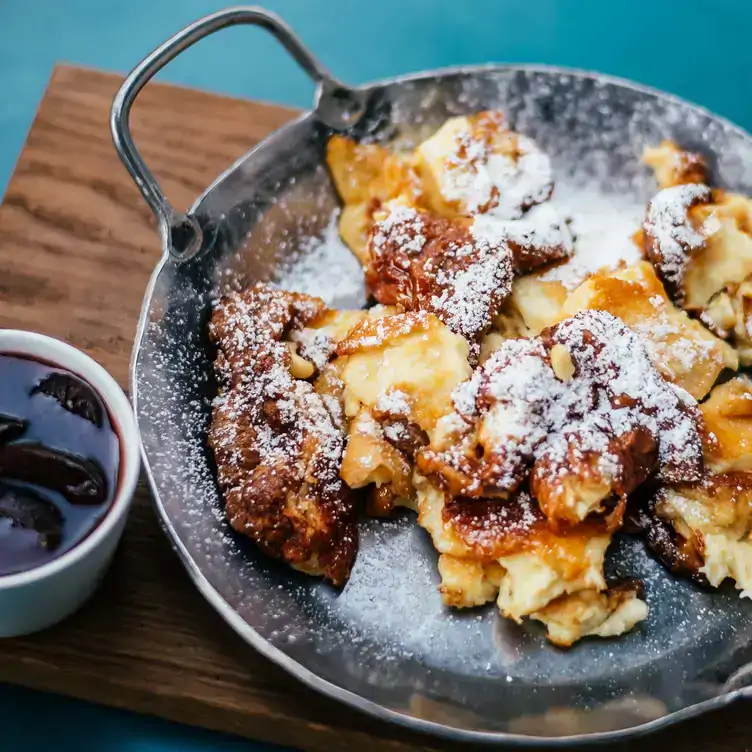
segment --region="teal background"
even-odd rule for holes
[[[752,131],[752,0],[520,0],[267,0],[266,5],[284,17],[336,75],[351,84],[427,68],[478,62],[535,62],[599,70],[661,88],[697,102]],[[4,190],[55,61],[65,61],[124,72],[180,26],[225,4],[206,0],[0,0],[0,195]],[[266,752],[272,748],[58,698],[0,685],[0,749],[20,752],[85,750],[115,752]],[[261,31],[233,28],[189,51],[165,72],[164,78],[175,83],[304,107],[311,101],[311,86],[303,74]]]

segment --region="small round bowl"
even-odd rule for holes
[[[0,637],[16,636],[37,631],[57,623],[77,610],[95,590],[108,568],[124,527],[139,474],[140,460],[140,443],[130,402],[115,380],[94,360],[65,342],[38,333],[0,329],[0,354],[25,355],[57,365],[81,377],[93,387],[106,405],[120,442],[120,472],[116,494],[105,516],[87,537],[59,557],[41,566],[10,575],[0,576]]]

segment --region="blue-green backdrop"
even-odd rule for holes
[[[752,0],[445,0],[267,0],[266,5],[286,18],[337,77],[356,83],[409,71],[467,63],[497,61],[546,63],[598,70],[662,88],[706,106],[752,131]],[[225,4],[209,0],[0,0],[0,195],[4,190],[55,61],[66,61],[124,72],[178,27]],[[85,750],[95,752],[262,752],[271,748],[114,711],[0,685],[0,749],[20,752]],[[267,37],[253,29],[232,29],[190,51],[163,74],[168,81],[228,93],[306,107],[312,90],[305,77]]]

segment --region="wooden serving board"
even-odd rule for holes
[[[361,750],[460,749],[457,745],[446,744],[371,719],[308,690],[239,640],[196,592],[158,527],[146,486],[142,483],[116,560],[100,591],[84,609],[65,623],[34,637],[0,641],[0,681],[7,681],[263,740],[315,751]],[[65,338],[97,359],[126,387],[129,358],[143,292],[160,250],[151,214],[114,152],[108,129],[109,107],[120,77],[63,65],[55,70],[0,210],[0,326],[35,330]],[[133,136],[175,206],[186,209],[215,177],[256,142],[295,114],[290,109],[227,98],[155,83],[142,92],[133,114]],[[747,750],[748,710],[743,703],[642,740],[646,752],[670,749]]]

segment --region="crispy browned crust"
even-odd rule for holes
[[[369,262],[366,268],[366,280],[375,298],[382,304],[399,305],[409,311],[427,311],[434,314],[453,331],[476,343],[490,327],[492,320],[510,293],[513,273],[509,249],[506,244],[494,246],[476,241],[463,222],[449,220],[421,210],[406,210],[414,212],[414,220],[393,223],[376,222],[369,238]],[[470,293],[483,299],[482,311],[458,289],[470,280],[478,288]]]
[[[656,231],[656,226],[649,220],[657,199],[669,191],[679,187],[674,186],[660,192],[649,202],[645,221],[643,225],[642,239],[644,255],[653,265],[671,299],[680,304],[684,301],[686,292],[684,288],[684,268],[687,258],[699,250],[686,242],[681,232],[682,228],[690,226],[689,212],[693,207],[710,202],[712,198],[712,190],[703,184],[682,184],[688,189],[696,188],[696,194],[680,206],[684,211],[676,211],[673,217],[665,219],[667,226],[664,230],[668,230],[669,223],[672,237],[679,249],[679,254],[684,258],[679,258],[676,251],[666,247],[666,238]]]
[[[700,531],[694,531],[688,539],[678,531],[670,520],[661,517],[660,508],[667,495],[667,486],[658,486],[651,493],[630,502],[629,522],[630,532],[636,532],[643,535],[648,547],[663,564],[675,575],[686,577],[702,585],[709,586],[707,579],[700,570],[704,563],[704,539]],[[739,494],[748,494],[752,488],[752,474],[743,472],[719,474],[706,474],[701,481],[691,486],[710,500],[717,496],[724,498],[734,498]],[[687,486],[677,486],[677,490],[681,489]]]
[[[351,355],[363,350],[376,349],[383,347],[399,338],[420,331],[427,331],[436,320],[430,315],[424,312],[408,312],[380,318],[366,318],[356,323],[343,339],[336,344],[336,354],[340,357]]]
[[[576,525],[554,528],[533,499],[523,490],[504,500],[473,499],[447,496],[442,512],[442,523],[468,547],[470,557],[476,560],[490,562],[525,551],[536,550],[544,557],[555,549],[566,547],[574,554],[594,536],[609,532],[609,523],[605,517],[593,517]]]
[[[677,184],[707,183],[709,176],[707,163],[703,155],[695,152],[681,151],[681,165],[675,176]]]
[[[696,538],[687,539],[680,535],[670,522],[659,517],[656,513],[656,506],[663,490],[659,489],[644,504],[632,510],[629,515],[629,532],[638,533],[643,536],[648,547],[658,559],[673,574],[686,577],[702,585],[708,585],[705,576],[699,571],[704,562],[699,542]]]
[[[220,384],[219,395],[215,401],[208,440],[217,462],[219,484],[226,502],[225,514],[233,528],[254,540],[264,552],[312,574],[322,574],[338,586],[346,582],[358,547],[354,497],[338,475],[345,441],[320,397],[309,383],[290,376],[290,351],[280,339],[288,328],[309,325],[326,310],[321,299],[282,291],[260,284],[248,290],[226,296],[215,305],[209,326],[210,338],[218,347],[215,369]]]
[[[571,256],[571,252],[563,243],[553,244],[545,244],[520,239],[508,239],[507,242],[512,253],[512,259],[515,273],[520,276],[528,274],[542,267],[566,260]]]

